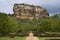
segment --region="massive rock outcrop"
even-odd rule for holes
[[[25,19],[30,19],[31,20],[36,19],[36,20],[45,18],[49,16],[49,15],[46,9],[43,8],[39,6],[30,5],[26,4],[14,4],[13,11],[14,11],[14,15],[16,18]]]

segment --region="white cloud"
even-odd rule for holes
[[[59,3],[59,0],[40,0],[40,4],[43,5],[49,5],[54,6]]]
[[[54,12],[54,9],[56,13],[56,11],[60,12],[57,10],[60,10],[60,6],[59,3],[60,5],[60,0],[0,0],[0,11],[5,11],[3,12],[11,13],[13,8],[14,3],[24,3],[29,4],[38,5],[43,7],[47,9],[48,9],[49,13],[50,12],[53,10]],[[9,7],[8,10],[3,9],[6,8]],[[1,4],[2,4],[2,5],[1,6]]]
[[[0,2],[7,1],[5,0],[0,0]]]

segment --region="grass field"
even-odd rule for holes
[[[0,37],[0,40],[25,40],[26,37],[16,37],[12,38],[8,37]]]
[[[27,38],[25,37],[17,37],[13,38],[7,37],[0,37],[0,40],[25,40]],[[39,37],[39,40],[51,39],[60,39],[60,37]]]

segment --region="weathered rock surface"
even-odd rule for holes
[[[31,19],[29,20],[38,19],[36,20],[48,17],[49,15],[46,9],[43,8],[39,6],[30,5],[26,4],[14,4],[13,11],[14,11],[14,15],[16,18],[25,19]]]

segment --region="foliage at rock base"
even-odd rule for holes
[[[4,13],[0,13],[0,33],[3,34],[16,33],[16,34],[19,33],[23,33],[24,34],[30,31],[34,31],[38,33],[43,32],[60,32],[60,15],[58,14],[55,15],[47,18],[45,19],[37,20],[33,20],[31,21],[26,19],[22,20],[23,19],[17,19],[8,15]]]

